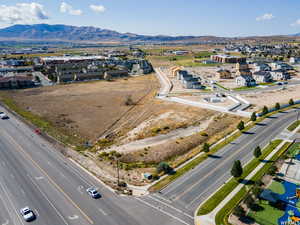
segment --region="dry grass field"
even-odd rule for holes
[[[50,122],[56,127],[64,130],[69,133],[79,135],[89,140],[95,140],[100,136],[133,107],[124,105],[126,98],[130,95],[134,102],[138,104],[145,96],[152,95],[157,88],[157,84],[154,76],[150,75],[127,79],[117,80],[112,82],[102,81],[78,83],[48,87],[11,91],[5,93],[14,100],[19,107],[41,117]]]

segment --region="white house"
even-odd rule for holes
[[[255,86],[256,84],[256,82],[251,75],[243,75],[236,77],[236,84],[239,86],[244,86],[248,87]]]

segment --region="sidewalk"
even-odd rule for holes
[[[243,184],[239,184],[220,204],[210,213],[206,215],[198,216],[197,217],[197,212],[201,205],[199,206],[195,212],[195,225],[215,225],[215,218],[218,212],[235,196],[245,185]],[[266,160],[268,160],[272,158],[283,146],[287,141],[284,141],[274,149],[265,159]],[[244,179],[249,180],[265,165],[265,163],[261,163]],[[212,196],[214,193],[211,195]]]

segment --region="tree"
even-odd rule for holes
[[[253,112],[251,116],[251,121],[255,122],[257,119],[256,112]]]
[[[275,104],[275,109],[278,110],[279,110],[281,106],[280,105],[278,102]]]
[[[244,121],[240,121],[238,125],[237,124],[237,129],[239,129],[241,131],[245,129]]]
[[[260,195],[262,191],[262,188],[257,186],[253,188],[252,191],[252,192],[255,197],[255,198],[259,198]]]
[[[233,165],[231,171],[231,175],[236,178],[242,177],[240,176],[243,174],[243,170],[240,160],[236,160]]]
[[[168,163],[164,162],[160,162],[157,167],[157,172],[158,174],[162,172],[166,173],[170,173],[172,170],[172,169],[169,165]]]
[[[234,208],[233,213],[234,215],[238,217],[242,217],[246,215],[246,213],[244,209],[239,204],[238,206]]]
[[[294,105],[295,104],[293,99],[290,99],[289,101],[289,105]]]
[[[252,199],[251,195],[247,195],[247,196],[244,201],[244,202],[247,206],[248,208],[252,208],[255,203],[253,197]]]
[[[256,158],[258,158],[262,155],[261,148],[258,146],[257,146],[254,151],[254,153],[253,153]]]
[[[208,143],[204,143],[203,147],[203,151],[206,153],[208,153],[210,150],[210,145]]]
[[[269,111],[268,107],[266,106],[264,106],[262,112],[263,115],[266,115]]]

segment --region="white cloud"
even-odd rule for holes
[[[26,24],[30,24],[38,22],[41,20],[45,20],[49,18],[44,10],[43,5],[33,2],[31,3],[17,3],[16,5],[10,6],[4,5],[0,5],[0,22],[11,24],[19,23]]]
[[[274,14],[268,13],[265,14],[256,18],[256,21],[259,21],[270,20],[276,17],[272,15]]]
[[[300,19],[296,20],[293,24],[292,22],[291,26],[299,26],[300,24]]]
[[[65,2],[62,2],[60,6],[60,12],[63,13],[67,13],[71,15],[76,15],[74,16],[82,15],[82,11],[79,9],[73,9],[73,7]]]
[[[93,12],[101,13],[105,11],[106,9],[104,6],[100,5],[93,5],[93,4],[89,6],[91,10],[95,11]]]

